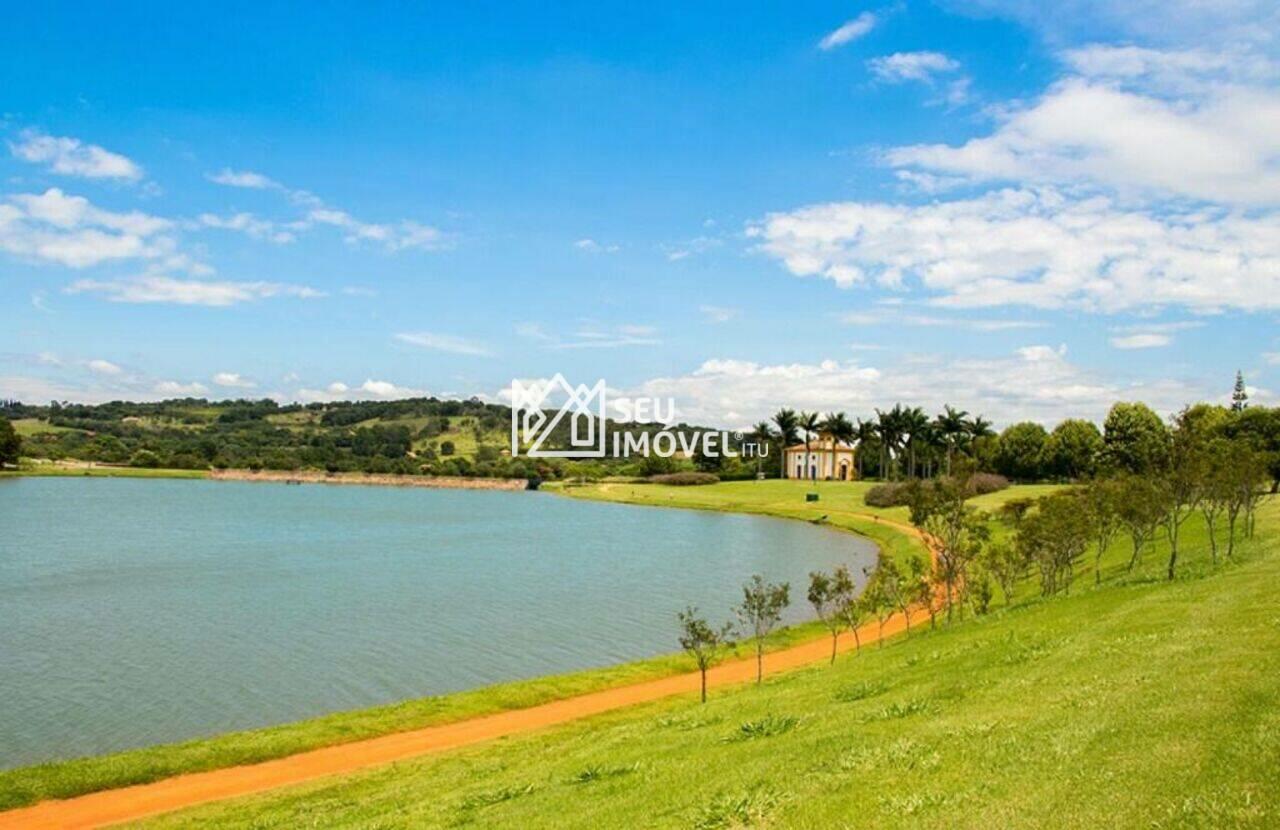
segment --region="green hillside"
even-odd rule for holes
[[[1109,550],[1100,587],[1082,574],[1068,595],[1044,600],[1028,580],[1009,606],[946,628],[923,630],[824,666],[769,678],[763,686],[716,691],[705,707],[689,697],[643,706],[533,735],[155,819],[145,826],[326,827],[993,827],[1274,827],[1280,818],[1280,681],[1280,503],[1272,496],[1259,509],[1257,536],[1238,547],[1235,562],[1212,567],[1203,525],[1192,517],[1183,532],[1185,566],[1173,583],[1163,581],[1160,544],[1132,574],[1125,570],[1127,542]],[[742,484],[700,489],[703,500]]]

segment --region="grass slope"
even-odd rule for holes
[[[1135,574],[1115,573],[1125,551],[1120,543],[1108,554],[1107,581],[1095,588],[1084,571],[1070,597],[1024,598],[986,617],[912,635],[838,662],[772,678],[765,685],[718,692],[705,707],[686,697],[610,714],[535,735],[153,819],[149,827],[589,827],[624,826],[712,828],[760,825],[775,827],[1273,827],[1280,823],[1280,607],[1280,504],[1272,497],[1263,506],[1257,539],[1242,546],[1237,563],[1211,568],[1203,528],[1192,518],[1184,532],[1188,563],[1174,584],[1162,581],[1159,545]]]

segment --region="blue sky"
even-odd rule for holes
[[[498,399],[512,377],[604,378],[619,391],[671,395],[687,418],[737,427],[782,405],[864,414],[899,400],[934,407],[948,401],[997,420],[1099,417],[1111,400],[1143,398],[1167,412],[1190,400],[1224,397],[1239,367],[1262,402],[1280,387],[1280,82],[1277,10],[1248,0],[1053,4],[957,0],[945,3],[747,4],[462,4],[451,7],[234,5],[216,20],[200,9],[58,4],[12,8],[0,36],[0,185],[0,395],[24,400],[260,396],[290,400],[472,394]]]

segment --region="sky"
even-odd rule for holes
[[[513,378],[603,379],[620,394],[673,397],[682,420],[728,427],[746,426],[782,406],[863,416],[899,401],[938,410],[945,402],[1003,423],[1102,417],[1113,400],[1145,400],[1167,415],[1193,400],[1225,401],[1240,369],[1256,402],[1276,405],[1280,378],[1280,6],[1252,0],[887,2],[882,3],[470,4],[225,4],[215,17],[196,5],[44,3],[9,7],[0,42],[0,397],[32,402],[264,397],[303,402],[431,395],[500,401]]]

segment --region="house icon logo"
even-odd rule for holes
[[[605,416],[606,410],[606,382],[600,379],[591,388],[583,384],[574,387],[558,372],[551,380],[526,383],[513,379],[511,386],[511,454],[513,458],[522,455],[533,458],[603,458],[606,454]],[[558,429],[561,438],[565,437],[561,425],[567,423],[567,449],[547,449]],[[552,414],[554,401],[564,400]]]

